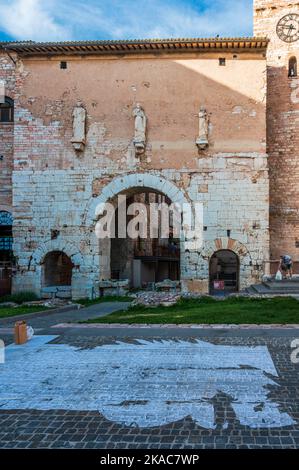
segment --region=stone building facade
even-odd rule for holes
[[[289,131],[295,140],[296,109],[285,109],[280,101],[274,103],[271,90],[284,85],[276,83],[275,74],[269,70],[273,49],[284,45],[272,45],[271,28],[262,4],[279,2],[255,1],[256,38],[126,41],[40,44],[34,42],[0,44],[0,79],[5,85],[5,96],[13,101],[13,122],[0,122],[0,211],[13,215],[12,291],[33,291],[40,295],[71,296],[75,298],[97,296],[107,286],[137,285],[169,278],[179,281],[183,290],[207,293],[223,278],[226,289],[242,289],[260,280],[265,272],[265,261],[270,259],[270,232],[272,236],[271,253],[275,257],[281,248],[295,254],[296,233],[287,237],[280,232],[279,224],[296,224],[298,205],[295,170],[291,175],[281,174],[278,145],[287,163],[296,149],[296,140],[286,143],[282,131],[271,129],[271,98],[274,113],[288,113],[292,122]],[[183,232],[174,252],[167,245],[149,248],[120,246],[113,240],[100,240],[95,236],[99,203],[114,202],[120,193],[136,199],[164,198],[170,203],[202,202],[203,206],[203,246],[199,249],[187,249]],[[136,122],[133,113],[139,103],[146,116],[146,134],[143,143],[136,137]],[[283,187],[286,178],[293,183],[292,196],[284,207],[273,189]],[[199,121],[204,113],[207,125],[207,143],[199,134]],[[296,80],[286,78],[285,97],[293,88]],[[269,162],[272,181],[272,200],[269,205]],[[267,131],[270,139],[274,136],[280,144],[268,140],[269,161],[267,153]],[[272,220],[269,231],[269,206]],[[282,123],[287,116],[279,114]],[[281,242],[275,237],[279,231]]]

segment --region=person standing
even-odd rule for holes
[[[293,272],[293,264],[292,257],[288,255],[284,255],[280,257],[280,261],[279,268],[280,270],[283,274],[284,278],[287,278],[288,275],[290,280],[291,278],[292,280]]]

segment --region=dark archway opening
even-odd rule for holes
[[[239,276],[240,266],[239,257],[233,252],[229,250],[219,250],[213,254],[210,260],[209,274],[210,288],[210,294],[238,292],[239,290]]]
[[[4,211],[0,211],[0,296],[7,295],[11,293],[12,267],[13,269],[13,255],[12,246],[13,242],[12,229],[12,225],[13,221],[12,216],[9,212]]]
[[[147,216],[147,233],[145,237],[133,239],[129,237],[123,238],[119,238],[118,215],[118,209],[116,210],[115,223],[116,229],[115,238],[111,238],[110,269],[112,279],[117,280],[129,279],[131,287],[138,288],[146,288],[151,286],[152,284],[166,280],[178,281],[180,278],[180,240],[175,237],[172,214],[170,210],[169,223],[169,236],[163,237],[160,231],[161,226],[158,224],[159,229],[154,238],[150,232],[151,220],[151,215],[150,204],[165,204],[170,207],[171,202],[168,197],[161,193],[149,190],[134,188],[126,193],[126,212],[132,203],[140,203],[144,205]],[[134,215],[126,215],[127,226],[134,217]]]
[[[43,267],[44,267],[43,286],[44,287],[67,286],[71,286],[72,282],[72,274],[73,264],[70,258],[64,253],[60,251],[54,251],[47,254],[44,260]]]
[[[294,56],[289,59],[289,65],[288,76],[292,78],[293,77],[297,77],[297,60]]]

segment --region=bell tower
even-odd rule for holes
[[[299,50],[299,0],[254,0],[254,35],[269,38],[267,57],[267,149],[269,159],[270,183],[270,251],[272,260],[279,259],[280,254],[290,254],[294,260],[299,260],[299,76],[298,72]]]

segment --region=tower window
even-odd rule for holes
[[[219,58],[219,66],[225,66],[226,64],[226,59],[224,58]]]
[[[61,61],[60,64],[60,69],[67,69],[67,62],[65,61]]]
[[[14,114],[14,102],[11,98],[5,97],[4,101],[2,104],[0,101],[0,122],[2,123],[6,123],[13,122]]]
[[[297,77],[297,60],[294,56],[289,59],[289,69],[288,76],[291,77]]]

